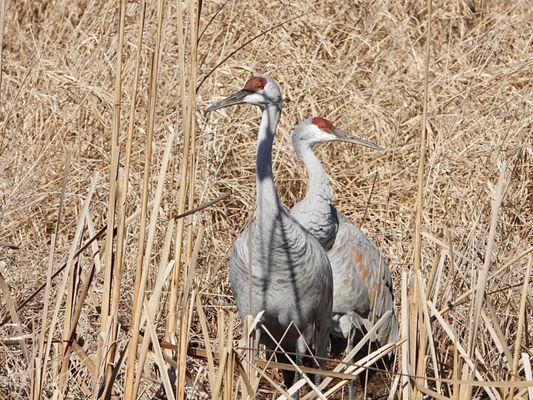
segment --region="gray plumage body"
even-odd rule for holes
[[[305,341],[315,349],[326,344],[329,321],[325,317],[331,315],[332,301],[332,274],[327,257],[319,243],[315,240],[283,209],[278,212],[261,213],[265,218],[258,218],[238,237],[234,244],[230,261],[230,281],[237,307],[242,318],[248,315],[255,315],[264,310],[261,322],[278,341],[285,334],[284,340],[281,344],[285,351],[293,352],[298,350],[299,333],[294,327],[285,333],[292,322],[303,333]],[[276,346],[266,334],[261,334],[261,340],[270,350]]]
[[[256,339],[265,345],[268,351],[274,350],[276,345],[262,329],[266,328],[278,343],[283,338],[281,345],[285,352],[297,352],[296,362],[300,363],[309,346],[319,357],[326,357],[333,298],[333,278],[329,260],[321,244],[290,215],[282,204],[274,185],[272,170],[272,145],[281,112],[282,99],[279,85],[268,77],[253,77],[247,82],[244,89],[211,106],[208,112],[228,105],[246,103],[257,105],[262,109],[262,115],[257,143],[256,160],[256,183],[257,187],[256,216],[249,226],[237,238],[232,249],[229,272],[231,288],[241,318],[263,312],[256,330]],[[291,386],[294,374],[284,372],[285,384]],[[278,361],[287,362],[286,358],[277,353]]]
[[[293,136],[294,149],[305,166],[309,177],[309,189],[306,197],[291,209],[291,215],[321,243],[326,251],[332,267],[334,283],[333,306],[333,316],[330,330],[332,335],[348,340],[350,336],[350,328],[355,327],[358,331],[369,330],[376,321],[389,310],[391,315],[378,330],[374,339],[379,346],[398,340],[397,322],[394,307],[391,276],[385,260],[375,243],[359,228],[333,206],[333,199],[328,178],[322,165],[313,152],[312,145],[326,140],[312,140],[306,132],[311,124],[304,122],[298,127]]]
[[[351,312],[353,315],[353,322],[360,331],[364,330],[368,331],[378,319],[388,311],[392,311],[390,317],[381,325],[376,334],[376,341],[380,346],[396,341],[398,337],[398,329],[394,306],[391,277],[387,264],[376,245],[362,230],[357,227],[345,216],[337,210],[337,217],[339,221],[339,226],[334,246],[327,252],[334,272],[334,288],[333,323],[331,327],[331,334],[348,338],[348,326]]]

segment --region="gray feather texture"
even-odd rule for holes
[[[337,211],[339,226],[334,246],[327,252],[334,272],[334,299],[333,310],[334,314],[344,315],[354,311],[356,319],[368,330],[386,311],[392,311],[391,316],[377,331],[377,342],[381,345],[394,342],[398,339],[398,330],[396,316],[394,312],[394,305],[391,276],[388,267],[377,246],[362,230],[357,227],[345,216]],[[332,328],[332,334],[340,335],[339,328],[335,324]]]
[[[274,350],[275,344],[263,330],[265,328],[278,341],[286,352],[297,352],[296,363],[300,363],[309,346],[319,358],[327,355],[328,331],[331,320],[333,299],[333,278],[329,260],[321,244],[290,215],[282,204],[274,185],[272,169],[272,145],[281,112],[282,100],[281,90],[276,82],[266,76],[250,78],[243,89],[209,107],[208,112],[230,105],[246,103],[261,107],[262,114],[257,143],[256,160],[256,217],[235,241],[230,258],[229,274],[231,287],[240,316],[244,321],[247,315],[253,316],[263,312],[256,331],[256,338],[270,350]],[[286,385],[292,385],[294,373],[283,372]],[[283,355],[277,360],[287,362]]]
[[[331,314],[333,290],[331,268],[327,257],[320,245],[283,210],[279,213],[273,214],[263,223],[256,219],[237,239],[234,244],[230,261],[230,283],[240,315],[244,319],[248,314],[255,315],[264,310],[261,323],[277,338],[281,338],[292,321],[300,331],[304,332],[309,345],[320,339],[329,324],[324,317]],[[291,329],[286,336],[282,346],[287,351],[294,351],[298,337],[297,330]],[[266,335],[261,335],[262,342],[270,348],[271,344]],[[249,280],[251,276],[251,291],[249,289]],[[315,338],[315,329],[320,330]]]
[[[298,126],[292,138],[294,148],[305,167],[309,178],[309,189],[305,198],[293,207],[291,214],[300,224],[316,237],[327,251],[333,273],[334,284],[332,324],[330,328],[331,334],[345,339],[349,338],[349,330],[353,323],[359,329],[369,330],[375,321],[387,312],[391,311],[390,317],[378,330],[374,339],[381,345],[396,341],[398,337],[398,329],[394,306],[391,277],[388,267],[377,246],[366,234],[333,206],[333,199],[328,178],[322,165],[312,150],[313,145],[341,139],[335,133],[335,128],[328,122],[319,124],[330,128],[325,131],[313,123],[314,118],[309,118]],[[371,143],[349,136],[355,143],[362,143],[370,147]],[[345,139],[349,135],[343,133],[341,137]]]

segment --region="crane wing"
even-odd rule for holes
[[[337,211],[339,226],[335,243],[328,253],[334,274],[334,302],[333,311],[341,313],[355,312],[355,317],[367,330],[385,313],[390,310],[391,318],[377,331],[378,341],[382,344],[388,343],[397,339],[398,334],[396,318],[394,311],[394,304],[391,275],[385,260],[375,243],[360,229],[353,224],[345,215]]]

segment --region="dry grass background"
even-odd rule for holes
[[[186,84],[195,86],[226,56],[257,34],[295,16],[301,16],[252,41],[217,68],[198,88],[194,147],[196,180],[186,210],[229,192],[230,197],[185,219],[183,276],[189,276],[204,308],[214,351],[223,351],[221,324],[228,326],[228,314],[235,312],[226,276],[230,244],[253,213],[255,190],[254,154],[259,112],[247,106],[205,116],[203,110],[210,101],[238,89],[253,71],[269,74],[283,86],[286,102],[274,149],[274,167],[278,189],[288,207],[305,194],[306,177],[290,147],[290,131],[305,117],[320,114],[344,129],[374,141],[387,149],[380,153],[335,144],[318,150],[327,168],[338,206],[373,237],[390,263],[399,314],[401,273],[412,271],[414,258],[415,206],[425,74],[428,9],[424,1],[282,1],[254,2],[215,1],[202,3],[197,63],[188,51],[184,66],[194,63],[197,75],[186,74]],[[511,381],[518,331],[518,380],[524,380],[533,350],[531,287],[525,278],[531,266],[531,154],[532,101],[531,4],[527,1],[436,1],[433,5],[428,83],[426,169],[423,189],[421,274],[430,300],[454,334],[450,336],[438,319],[430,325],[441,377],[458,379],[465,357],[454,357],[454,344],[467,348],[476,310],[474,294],[447,311],[464,294],[479,287],[485,295],[474,354],[482,379],[489,381]],[[2,36],[0,110],[0,240],[18,245],[18,250],[0,248],[1,275],[7,284],[0,297],[0,317],[9,316],[13,301],[19,304],[46,280],[52,235],[56,228],[63,175],[68,152],[72,155],[53,260],[54,271],[66,260],[93,174],[100,174],[87,212],[96,230],[105,224],[108,205],[114,94],[119,36],[119,4],[92,0],[60,1],[1,0],[3,32]],[[127,216],[140,209],[148,119],[152,53],[160,45],[149,200],[154,198],[166,140],[177,132],[166,178],[148,276],[147,293],[151,295],[159,268],[175,256],[163,254],[164,238],[179,206],[184,121],[179,84],[180,76],[178,3],[164,1],[161,41],[157,39],[157,1],[147,3],[127,200]],[[0,327],[0,397],[9,399],[29,398],[45,300],[43,291],[17,312],[20,325],[10,319]],[[98,267],[76,325],[76,336],[87,356],[97,355],[104,276],[104,238],[79,257],[82,284],[94,261]],[[124,26],[120,145],[123,166],[133,87],[140,1],[127,2]],[[138,218],[127,227],[117,320],[124,328],[117,337],[119,350],[125,346],[130,323],[139,230]],[[84,398],[98,385],[78,353],[71,355],[67,398]],[[191,397],[212,396],[206,362],[189,357],[185,368],[196,389]],[[51,397],[57,383],[60,346],[56,344],[44,370],[44,396]],[[155,358],[149,358],[144,367],[140,396],[148,399],[160,385]],[[163,285],[159,311],[152,316],[160,337],[166,332],[170,278]],[[426,386],[448,398],[488,397],[480,387],[461,393],[451,384],[437,388],[430,380]],[[494,244],[490,239],[491,212],[502,168],[504,198],[496,211]],[[203,348],[205,341],[196,310],[191,317],[190,341]],[[205,230],[192,277],[192,246],[203,226]],[[124,366],[114,383],[113,396],[123,398]],[[53,281],[48,318],[59,295],[60,276]],[[435,368],[428,349],[422,375],[435,376]],[[186,36],[191,36],[190,2],[184,3]],[[489,389],[494,399],[512,396],[508,388]],[[62,305],[54,339],[62,338],[64,309]],[[486,288],[481,283],[483,267],[490,267]],[[519,387],[514,398],[527,398],[527,388]],[[233,330],[237,339],[243,332],[239,322]],[[418,306],[410,287],[410,306]],[[21,337],[28,349],[28,359],[24,355]],[[265,392],[276,391],[266,383],[262,387]],[[85,227],[83,241],[92,235]]]

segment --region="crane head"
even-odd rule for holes
[[[335,141],[341,141],[356,144],[378,150],[383,150],[381,147],[372,142],[347,133],[337,128],[327,119],[320,117],[310,117],[298,125],[292,137],[293,143],[295,146],[304,145],[313,146],[319,143],[325,143]]]
[[[282,95],[280,87],[274,80],[266,76],[252,76],[246,83],[242,89],[221,100],[215,102],[205,110],[209,112],[233,105],[240,104],[251,104],[256,105],[262,108],[272,105],[281,107],[282,101]]]

